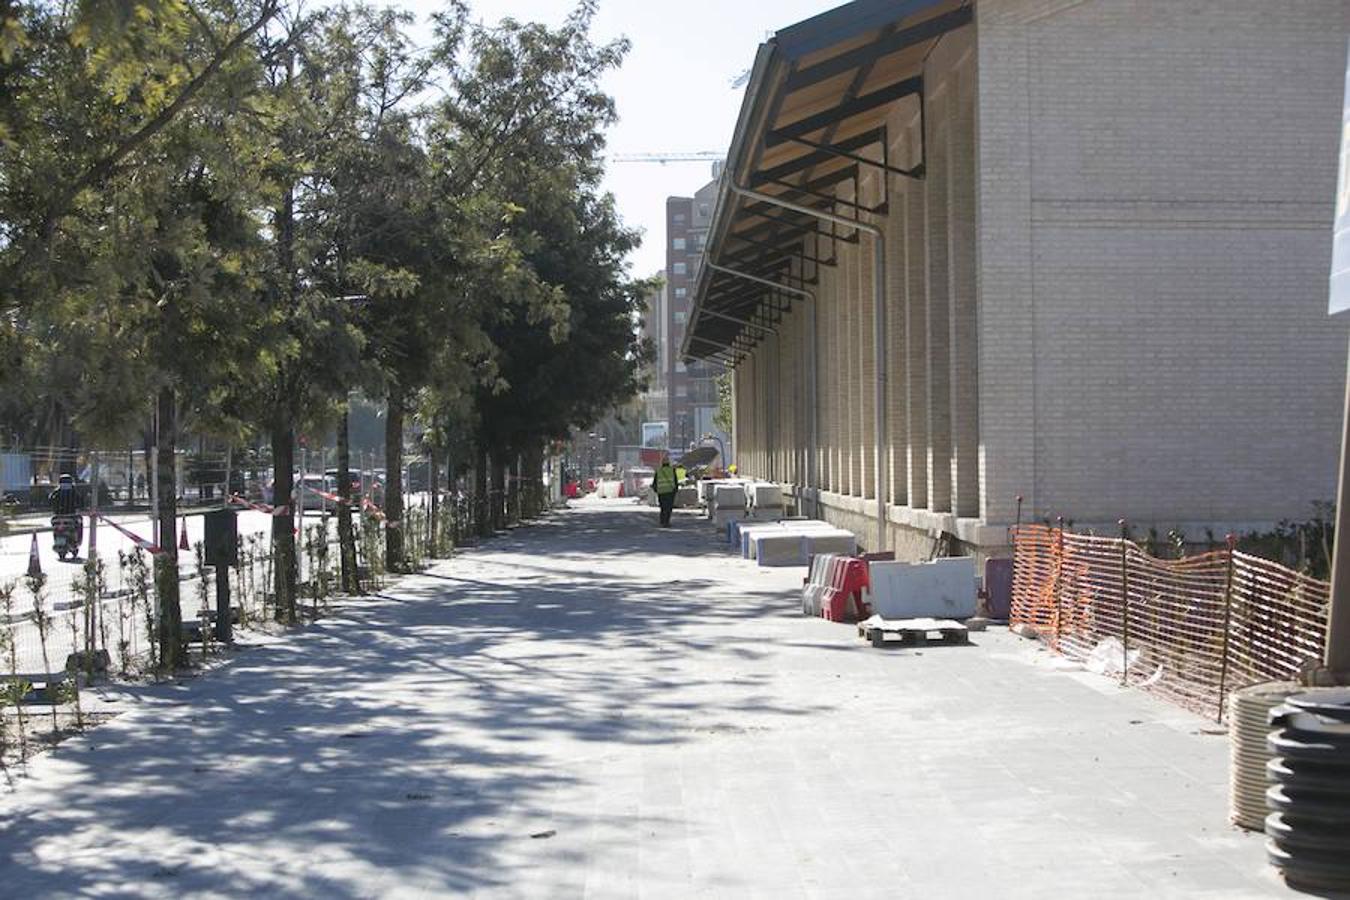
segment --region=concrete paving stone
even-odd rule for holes
[[[657,530],[654,512],[623,501],[588,502],[402,580],[376,598],[343,601],[328,620],[286,635],[256,638],[212,675],[176,684],[119,688],[127,714],[12,773],[0,796],[0,895],[30,898],[101,895],[136,897],[613,897],[732,898],[1277,897],[1289,893],[1265,865],[1262,840],[1227,825],[1227,740],[1203,733],[1212,724],[1151,696],[1081,672],[1057,672],[1039,647],[996,628],[977,635],[973,646],[878,650],[857,639],[854,628],[799,615],[801,568],[763,569],[732,555],[694,514],[677,512],[673,530]]]

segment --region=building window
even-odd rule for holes
[[[710,208],[709,204],[704,203],[699,205],[699,214],[701,217],[706,218],[710,216]]]
[[[682,311],[678,311],[674,313],[674,321],[678,324],[684,324],[687,319],[687,313]]]
[[[676,224],[684,224],[686,220],[685,213],[675,213],[673,216],[673,222]]]
[[[678,299],[684,299],[687,295],[687,289],[682,287],[675,289],[675,297]]]
[[[675,368],[677,373],[685,373],[687,370],[686,364],[683,362],[677,362]]]
[[[680,398],[684,398],[688,396],[688,389],[687,385],[683,383],[676,384],[676,396]]]
[[[684,251],[686,248],[686,242],[685,238],[674,238],[672,242],[673,249],[677,251]]]
[[[673,264],[672,271],[674,275],[683,276],[687,274],[687,265],[683,262],[680,262]]]
[[[696,243],[696,248],[701,251],[706,245],[707,235],[704,231],[697,234],[695,239]]]

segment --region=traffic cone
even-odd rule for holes
[[[38,540],[35,532],[32,537],[27,572],[28,577],[39,577],[43,574],[40,564]]]
[[[178,547],[179,550],[189,550],[190,548],[186,527],[186,520],[185,516],[182,522]]]

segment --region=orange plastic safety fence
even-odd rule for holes
[[[1138,686],[1144,686],[1198,712],[1222,715],[1225,695],[1250,683],[1292,678],[1322,655],[1330,585],[1269,561],[1226,549],[1177,560],[1154,559],[1128,540],[1070,533],[1042,525],[1016,529],[1011,622],[1035,626],[1042,640],[1063,655]]]

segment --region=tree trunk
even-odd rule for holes
[[[509,487],[508,494],[509,498],[508,515],[509,520],[518,524],[524,517],[522,488],[523,490],[523,483],[522,479],[523,469],[521,457],[519,453],[513,454],[509,472]]]
[[[506,464],[500,459],[501,455],[500,451],[491,457],[491,474],[492,478],[491,501],[491,519],[493,531],[503,530],[505,526],[505,496]]]
[[[158,429],[156,444],[158,475],[158,517],[162,550],[155,558],[155,577],[159,624],[158,639],[161,667],[170,673],[185,662],[182,643],[182,621],[179,597],[176,515],[176,396],[172,387],[160,388],[157,401]]]
[[[340,578],[343,592],[349,594],[361,594],[361,587],[358,579],[355,533],[353,526],[353,512],[350,465],[349,418],[349,404],[344,401],[337,436],[338,496],[342,499],[337,508],[340,549]]]
[[[488,475],[489,465],[487,451],[479,449],[474,472],[474,492],[475,500],[474,505],[476,524],[476,528],[480,536],[487,536],[491,534],[491,504],[488,485]]]
[[[272,534],[275,607],[276,621],[292,624],[297,623],[296,588],[298,573],[293,514],[294,428],[288,425],[274,425],[271,433],[274,491],[271,499],[275,508],[272,521]]]
[[[152,465],[152,456],[156,451],[156,437],[153,419],[149,426],[143,432],[142,437],[143,465],[142,482],[148,507],[151,494],[151,480],[154,474],[154,469]],[[157,514],[157,510],[152,510],[152,514]]]
[[[429,468],[430,514],[428,531],[431,557],[436,559],[441,554],[438,540],[440,504],[439,463],[436,445],[432,442],[428,447]]]
[[[531,443],[526,450],[524,456],[524,485],[526,492],[526,501],[527,516],[532,518],[541,515],[545,508],[542,485],[543,453],[543,446],[538,443]]]
[[[386,539],[386,569],[391,572],[405,571],[403,522],[404,512],[402,475],[404,414],[402,389],[396,384],[391,384],[387,401],[385,437],[386,476],[385,487]]]

